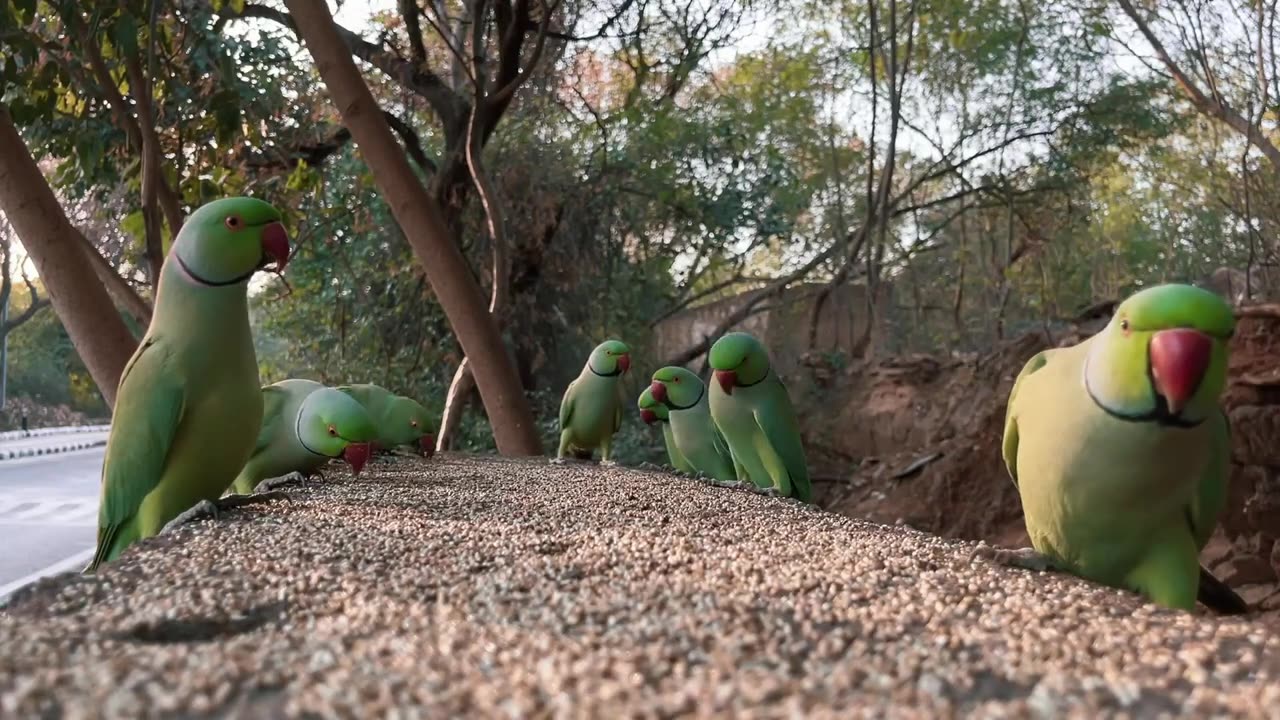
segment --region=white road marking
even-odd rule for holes
[[[0,601],[19,589],[44,577],[61,573],[76,568],[82,568],[92,557],[97,547],[90,547],[86,549],[0,587]]]

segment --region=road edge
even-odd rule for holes
[[[28,448],[20,450],[6,450],[0,449],[0,461],[18,459],[80,450],[107,445],[107,439],[99,439],[101,440],[72,442],[53,446],[37,448]]]

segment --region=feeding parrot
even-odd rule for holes
[[[623,401],[621,378],[630,368],[630,348],[619,340],[607,340],[594,348],[578,377],[569,384],[562,398],[559,416],[561,435],[557,456],[552,462],[564,462],[564,455],[569,452],[582,453],[589,459],[591,450],[601,449],[601,464],[612,465],[611,454],[612,437],[621,426]]]
[[[396,395],[390,391],[375,384],[356,384],[336,387],[359,402],[366,410],[377,426],[377,436],[373,449],[380,451],[389,451],[399,446],[414,446],[424,457],[431,457],[435,451],[434,427],[429,412],[418,402],[408,397]]]
[[[665,445],[670,464],[675,470],[693,474],[696,470],[682,454],[676,445],[669,419],[667,406],[654,399],[651,388],[647,387],[640,394],[637,403],[642,421],[648,425],[660,421]]]
[[[376,437],[376,427],[363,406],[350,396],[317,382],[304,379],[287,379],[262,388],[263,418],[253,453],[233,483],[235,491],[249,494],[260,481],[296,473],[311,475],[332,458],[342,457],[357,476],[372,453],[371,445]]]
[[[1191,610],[1198,599],[1221,613],[1246,612],[1247,606],[1233,591],[1199,565],[1198,556],[1213,531],[1226,502],[1230,447],[1229,425],[1218,400],[1226,384],[1229,339],[1234,331],[1233,309],[1214,293],[1187,285],[1171,284],[1142,289],[1119,305],[1107,327],[1075,346],[1044,351],[1030,358],[1016,379],[1007,406],[1002,458],[1021,496],[1026,528],[1035,550],[998,551],[997,560],[1013,565],[1064,570],[1102,584],[1136,591],[1161,606]]]
[[[669,414],[669,422],[678,450],[698,472],[721,481],[731,481],[737,478],[732,456],[725,440],[712,421],[706,386],[697,375],[682,367],[669,366],[660,369],[653,374],[650,389],[653,397],[664,404]]]
[[[257,362],[249,323],[246,292],[249,279],[272,261],[277,272],[283,271],[291,250],[280,212],[266,202],[244,196],[214,200],[198,209],[185,221],[161,267],[152,320],[142,341],[122,371],[103,467],[96,551],[85,573],[115,559],[131,543],[157,534],[167,522],[196,505],[218,499],[250,457],[262,418],[262,403]]]
[[[728,444],[739,480],[750,481],[761,488],[774,487],[779,494],[808,502],[812,500],[811,486],[797,419],[784,384],[771,367],[767,352],[762,344],[749,333],[736,332],[724,335],[710,348],[709,359],[715,381],[710,389],[709,405],[712,419]]]

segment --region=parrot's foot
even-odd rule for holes
[[[647,461],[640,463],[636,468],[640,470],[659,472],[667,472],[669,468],[662,466]]]
[[[981,545],[974,552],[971,557],[985,559],[993,563],[1040,572],[1057,571],[1058,567],[1052,558],[1029,547],[1014,550],[1010,549]]]
[[[605,467],[614,467],[618,465],[617,461],[602,459],[599,464],[600,466]]]
[[[299,472],[295,471],[280,477],[272,478],[262,481],[256,488],[257,493],[265,493],[273,491],[278,488],[296,483],[306,486],[310,481],[309,477]],[[312,475],[323,480],[323,475],[317,472]]]
[[[219,509],[216,504],[207,500],[202,500],[192,507],[176,516],[162,528],[160,534],[165,534],[180,526],[200,519],[212,517],[216,519],[219,515]]]
[[[179,526],[199,519],[208,518],[219,519],[222,512],[228,510],[262,502],[268,502],[274,500],[291,500],[287,494],[281,492],[271,491],[263,492],[259,491],[249,495],[233,494],[220,497],[216,501],[202,500],[187,510],[176,516],[162,528],[161,534],[168,532]]]
[[[563,465],[567,463],[567,459],[563,457],[556,457],[549,460],[550,464]]]

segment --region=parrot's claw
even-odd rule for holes
[[[202,500],[192,507],[176,516],[162,528],[160,534],[171,532],[177,527],[200,519],[209,518],[217,519],[221,516],[218,505],[208,500]]]
[[[599,464],[603,467],[614,467],[618,465],[617,461],[609,460],[601,460]]]
[[[1010,549],[981,545],[973,553],[972,558],[981,558],[997,564],[1040,572],[1054,571],[1058,569],[1052,558],[1029,547],[1017,549]]]
[[[647,461],[640,463],[637,467],[637,469],[649,471],[662,472],[666,470],[666,468]]]
[[[259,491],[252,494],[246,495],[235,494],[224,496],[218,499],[215,504],[218,510],[227,510],[254,504],[276,500],[293,501],[286,493],[275,491]]]
[[[258,493],[263,493],[270,492],[280,487],[296,483],[306,485],[309,483],[309,478],[305,475],[296,471],[283,476],[268,479],[258,484],[255,490]],[[317,472],[313,474],[323,479],[323,475]]]
[[[561,465],[567,464],[567,459],[562,457],[558,457],[552,458],[548,461],[552,464]]]

